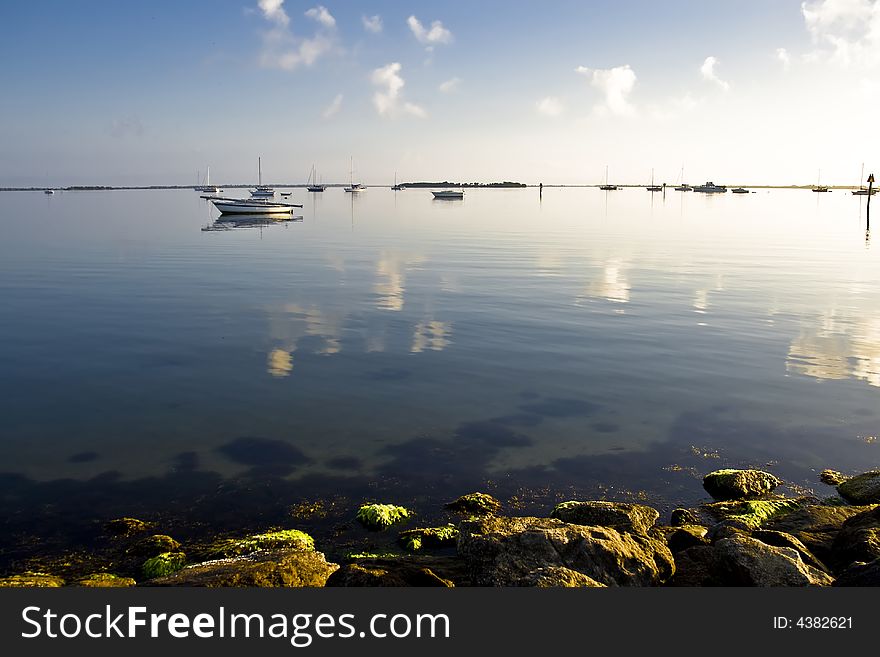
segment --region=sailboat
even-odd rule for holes
[[[679,185],[674,188],[676,192],[677,191],[685,192],[689,191],[693,191],[693,188],[684,182],[683,175],[683,165],[680,171],[679,181]]]
[[[821,179],[821,170],[819,170],[817,181],[817,185],[810,191],[815,192],[824,193],[830,191],[828,187],[823,185],[819,184]]]
[[[401,184],[398,184],[397,179],[397,173],[395,170],[395,180],[394,185],[390,188],[395,191],[400,191],[406,188]]]
[[[326,186],[322,184],[317,182],[317,176],[314,164],[313,164],[307,184],[307,190],[310,192],[322,192],[326,190]]]
[[[654,170],[652,167],[651,185],[645,188],[651,192],[655,192],[662,191],[662,187],[660,186],[656,186],[654,183]]]
[[[275,196],[275,191],[272,187],[262,185],[261,164],[261,158],[258,157],[258,186],[250,192],[252,198],[270,198]]]
[[[214,186],[210,184],[210,167],[208,164],[206,175],[205,184],[200,186],[196,186],[194,189],[199,192],[218,193],[222,191],[219,187]]]
[[[860,184],[858,189],[851,191],[852,195],[867,196],[869,193],[868,188],[861,184],[864,179],[864,163],[862,163],[860,176],[859,177],[859,182]],[[877,190],[872,188],[870,194],[875,195]]]
[[[615,185],[608,184],[608,167],[606,164],[606,169],[605,184],[599,186],[599,189],[605,191],[611,191],[616,190],[619,188]]]
[[[353,183],[353,157],[350,162],[350,182],[349,186],[344,188],[344,192],[355,193],[365,190],[365,186],[360,183]]]

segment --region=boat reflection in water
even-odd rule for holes
[[[245,214],[224,214],[219,217],[211,224],[200,229],[205,232],[216,231],[223,231],[238,228],[259,228],[279,224],[286,224],[294,222],[303,222],[303,216],[285,215]]]

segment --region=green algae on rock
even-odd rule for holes
[[[61,578],[47,573],[37,572],[28,572],[21,574],[3,578],[0,578],[0,588],[55,588],[65,586],[65,581]]]
[[[459,535],[459,530],[452,524],[440,527],[420,528],[405,531],[400,533],[398,541],[406,550],[415,552],[423,548],[439,548],[455,546],[456,541]]]
[[[453,511],[475,515],[489,515],[497,513],[501,508],[501,503],[495,498],[489,494],[478,492],[464,495],[445,505],[445,508]]]
[[[307,533],[294,529],[284,529],[251,535],[241,538],[233,538],[223,539],[215,543],[207,549],[206,555],[210,558],[225,558],[243,555],[262,550],[291,549],[314,550],[315,546],[314,539]]]
[[[168,552],[177,552],[180,547],[180,543],[168,535],[157,534],[140,539],[127,549],[127,554],[145,557],[149,557]]]
[[[838,493],[847,501],[852,504],[871,504],[880,502],[880,470],[873,470],[852,477],[840,483],[837,487]]]
[[[753,500],[742,500],[722,501],[703,505],[701,508],[713,516],[725,520],[735,520],[741,522],[751,528],[757,528],[768,521],[803,507],[807,500],[803,498],[795,499],[777,498],[779,499]]]
[[[76,582],[76,586],[92,588],[114,588],[131,587],[136,585],[136,581],[128,577],[122,577],[108,573],[94,573]]]
[[[169,552],[162,553],[145,561],[142,567],[143,573],[146,579],[152,579],[169,575],[183,568],[186,562],[186,555],[181,552]]]
[[[703,478],[703,487],[715,500],[727,500],[760,497],[769,493],[783,482],[772,474],[758,470],[721,469],[711,472]]]
[[[356,519],[368,529],[376,531],[383,530],[412,516],[412,512],[403,507],[389,504],[379,504],[375,503],[362,505],[359,509],[356,515]]]
[[[559,519],[565,522],[582,525],[591,525],[613,527],[619,530],[646,534],[658,519],[659,513],[654,509],[643,505],[603,501],[567,501],[556,505],[550,517]]]
[[[105,523],[104,528],[108,533],[119,536],[127,536],[148,530],[153,524],[131,517],[123,517],[111,520]]]

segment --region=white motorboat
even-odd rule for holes
[[[289,215],[293,213],[294,208],[301,208],[303,204],[292,204],[275,202],[263,199],[233,199],[214,197],[204,197],[209,199],[222,214],[272,215]]]
[[[261,158],[258,158],[258,186],[250,192],[252,198],[271,198],[275,196],[275,190],[271,187],[262,185],[261,166]]]
[[[437,191],[431,191],[435,199],[463,199],[464,194],[464,190],[441,190]]]
[[[45,192],[43,193],[50,195],[54,194],[56,192],[52,189],[47,189],[43,191]]]
[[[692,191],[696,192],[711,193],[725,193],[729,190],[724,186],[717,185],[713,182],[709,181],[702,185],[698,185],[694,186]]]

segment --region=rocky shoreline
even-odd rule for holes
[[[281,528],[260,533],[182,544],[152,523],[124,516],[105,523],[103,531],[111,547],[111,558],[95,571],[70,578],[54,572],[27,571],[0,579],[0,587],[62,587],[193,586],[214,587],[485,586],[588,587],[629,586],[872,586],[880,584],[880,470],[849,477],[827,469],[820,474],[823,483],[836,487],[837,494],[822,500],[812,496],[781,497],[773,491],[784,482],[764,470],[726,470],[711,471],[703,479],[703,487],[714,500],[692,508],[677,508],[659,525],[660,512],[644,504],[598,500],[571,500],[557,504],[548,517],[505,516],[503,504],[487,493],[471,493],[446,504],[446,512],[457,515],[457,521],[437,526],[418,526],[410,510],[393,504],[367,503],[352,513],[358,524],[378,535],[396,535],[395,548],[384,552],[346,552],[338,545],[317,543],[309,534],[296,528]]]

